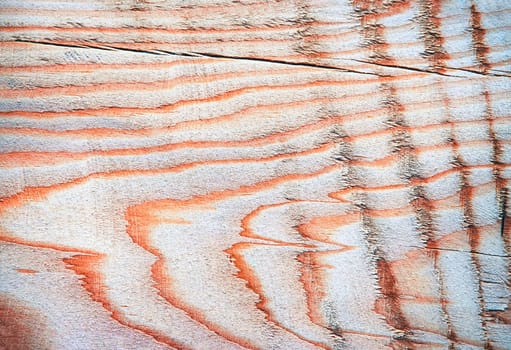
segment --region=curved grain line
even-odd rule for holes
[[[264,294],[264,292],[260,282],[252,268],[245,262],[242,251],[255,245],[272,246],[298,246],[294,244],[284,243],[283,244],[277,243],[252,243],[243,242],[235,244],[223,252],[227,253],[230,256],[235,266],[238,270],[238,272],[235,276],[245,281],[247,287],[255,293],[258,297],[259,301],[255,306],[264,313],[267,320],[278,327],[302,340],[322,349],[329,349],[325,344],[312,341],[305,338],[278,322],[273,313],[267,305],[268,301]]]
[[[322,284],[323,277],[320,267],[331,267],[331,266],[319,264],[320,256],[340,253],[353,248],[336,242],[323,235],[313,232],[310,226],[313,221],[320,218],[310,220],[308,223],[299,224],[295,229],[302,236],[317,241],[333,245],[340,248],[326,251],[307,251],[318,247],[314,246],[302,246],[308,250],[298,254],[297,259],[302,265],[300,269],[301,273],[300,280],[303,286],[307,302],[307,315],[312,323],[326,329],[336,335],[340,337],[339,330],[333,330],[327,327],[322,323],[323,319],[319,314],[319,306],[324,288]],[[236,265],[240,271],[239,277],[247,281],[248,285],[255,293],[259,295],[261,301],[257,304],[267,314],[269,318],[277,322],[271,310],[266,306],[268,302],[256,275],[244,261],[241,251],[250,247],[250,245],[256,245],[259,243],[240,243],[231,247],[227,252],[234,257]],[[299,247],[302,244],[299,244],[277,240],[255,234],[250,227],[250,221],[263,212],[269,209],[292,205],[298,203],[339,203],[336,201],[318,201],[297,200],[293,201],[260,206],[245,216],[241,222],[242,231],[240,233],[241,236],[269,241],[274,245],[295,246]],[[344,223],[358,219],[357,213],[330,217],[337,219],[341,218],[340,222],[334,220],[335,224]],[[309,269],[309,265],[314,267]]]
[[[292,180],[308,178],[314,177],[320,174],[329,172],[337,168],[337,165],[333,165],[311,174],[293,174],[279,177],[249,186],[244,186],[240,189],[211,194],[189,200],[190,201],[200,200],[230,196],[236,193],[245,193],[248,191],[254,191],[263,188]],[[89,176],[82,179],[68,183],[47,187],[43,187],[32,189],[28,189],[18,196],[14,196],[2,201],[0,211],[4,211],[12,206],[19,205],[26,200],[40,199],[52,191],[81,183],[87,179],[101,177],[97,175],[95,176]],[[93,272],[91,267],[81,258],[68,261],[78,270],[80,274],[85,274],[89,280],[98,278]],[[212,162],[198,163],[194,164],[187,164],[181,167],[177,167],[165,170],[171,172],[180,171],[195,166],[205,165]],[[152,268],[153,275],[157,275],[162,278],[162,261],[159,259]],[[91,287],[90,291],[98,300],[102,300],[101,295]],[[111,173],[101,174],[104,176],[111,176],[130,175],[130,173],[123,172],[113,175]],[[189,315],[194,314],[192,310],[182,309]],[[109,305],[107,300],[103,298],[104,306]],[[165,339],[156,334],[152,334],[153,337],[156,336],[161,340]],[[269,160],[259,159],[255,162],[263,162]],[[194,315],[194,320],[200,319],[199,315]],[[277,159],[282,157],[277,156],[275,157],[270,157],[270,159]],[[232,161],[220,162],[223,163],[232,163]],[[246,160],[236,160],[240,162],[246,162]],[[147,331],[147,329],[138,327],[142,330]],[[133,238],[136,242],[140,238]],[[154,251],[148,250],[153,255]],[[318,150],[313,150],[312,152],[318,152]],[[142,245],[142,248],[147,248]],[[162,290],[161,285],[159,290]],[[311,153],[311,151],[306,152]]]
[[[190,317],[196,321],[204,325],[209,329],[218,334],[247,348],[255,348],[252,344],[229,333],[225,330],[208,322],[207,317],[192,307],[188,306],[180,301],[178,297],[173,294],[171,290],[167,285],[170,278],[165,270],[165,257],[159,252],[158,248],[150,243],[149,230],[143,227],[146,233],[141,236],[135,228],[137,225],[134,220],[138,215],[132,211],[149,209],[157,203],[174,203],[179,206],[214,202],[230,197],[263,190],[290,181],[309,179],[328,173],[338,168],[338,165],[332,165],[318,171],[307,174],[293,174],[278,177],[251,185],[243,186],[237,189],[220,191],[198,196],[185,200],[167,199],[151,201],[128,208],[126,215],[126,219],[128,222],[128,234],[134,243],[158,258],[151,270],[157,288],[161,296],[170,304],[182,310]],[[278,245],[281,243],[273,243]]]
[[[194,126],[214,124],[221,122],[234,120],[256,111],[290,108],[317,103],[328,103],[359,99],[358,94],[334,98],[322,97],[315,98],[305,101],[297,101],[255,105],[242,108],[235,112],[205,119],[193,119],[180,121],[168,126],[162,127],[142,128],[133,130],[127,129],[94,128],[90,129],[52,130],[28,127],[8,128],[0,128],[0,133],[7,133],[30,134],[54,136],[63,135],[85,135],[90,137],[119,136],[152,135],[158,131],[164,131],[184,129]],[[237,91],[233,90],[231,92],[201,99],[193,100],[185,100],[159,107],[149,108],[131,108],[109,107],[103,110],[99,109],[92,111],[97,111],[114,113],[120,109],[125,113],[134,113],[141,110],[151,112],[164,113],[181,107],[182,106],[194,103],[209,102],[226,99],[243,94],[243,91]],[[351,113],[344,119],[355,119],[364,116],[371,116],[379,112],[385,111],[385,106],[368,111],[355,113]],[[58,113],[58,115],[69,115],[69,112],[4,112],[3,115],[22,115],[27,113],[30,115],[42,115],[50,113],[54,116]],[[414,103],[415,110],[429,109],[433,103],[445,102],[443,98],[439,99]],[[504,91],[492,94],[494,97],[503,96],[507,96],[507,92]],[[466,97],[455,98],[450,101],[465,101]],[[83,115],[88,115],[82,110],[73,110]],[[238,90],[245,90],[249,91],[254,88],[242,88]],[[277,87],[284,90],[286,86]]]
[[[285,142],[304,133],[323,129],[329,126],[334,126],[341,122],[369,115],[349,115],[347,116],[333,116],[287,130],[245,140],[233,141],[191,141],[136,148],[124,148],[104,150],[99,149],[88,151],[67,152],[57,151],[29,151],[0,152],[0,164],[4,167],[23,166],[45,164],[55,164],[67,161],[79,160],[95,156],[118,156],[143,155],[151,153],[158,153],[185,148],[209,149],[219,147],[265,146],[277,143]],[[368,133],[349,136],[345,137],[345,141],[351,141],[378,136],[383,136],[392,130],[386,129],[373,131]],[[433,124],[428,124],[420,126],[403,126],[403,130],[414,131],[423,131],[448,127],[444,122]],[[450,125],[470,125],[477,126],[488,122],[482,119],[480,120],[460,120],[447,122]],[[435,149],[438,145],[422,146],[416,151]],[[511,120],[511,116],[494,119],[498,121],[506,121]],[[482,142],[474,139],[474,141],[467,141],[467,144]],[[506,143],[508,141],[500,141]]]
[[[25,188],[22,192],[11,196],[2,198],[0,202],[0,214],[10,207],[19,206],[27,201],[44,198],[49,195],[52,191],[64,189],[79,184],[84,183],[90,179],[101,178],[109,178],[125,176],[133,176],[147,174],[173,173],[180,172],[201,166],[206,166],[214,164],[240,164],[249,162],[258,163],[264,163],[273,160],[283,159],[320,153],[327,152],[332,149],[332,145],[326,144],[317,148],[309,150],[254,159],[248,161],[243,158],[239,159],[221,160],[214,160],[183,163],[172,167],[166,168],[135,170],[121,170],[109,172],[98,172],[74,179],[65,183],[61,183],[49,186],[29,187]]]
[[[147,204],[139,204],[127,208],[125,215],[127,223],[126,232],[133,242],[158,259],[151,265],[151,277],[159,295],[167,302],[174,307],[185,312],[189,318],[205,327],[210,331],[229,341],[239,345],[244,348],[249,349],[256,350],[257,348],[247,340],[238,337],[207,321],[206,315],[198,310],[188,306],[180,301],[171,290],[171,278],[165,266],[166,258],[155,245],[151,244],[150,231],[150,226],[158,223],[153,223],[147,211]]]
[[[17,98],[30,96],[32,98],[41,96],[64,95],[85,95],[92,92],[100,91],[106,91],[110,92],[127,90],[134,91],[146,91],[169,90],[187,83],[192,83],[192,75],[181,74],[171,79],[161,79],[144,82],[137,81],[131,82],[92,82],[82,85],[70,84],[62,87],[60,82],[55,82],[60,85],[26,88],[8,88],[0,89],[0,98]],[[193,85],[198,83],[205,84],[226,80],[238,80],[233,78],[253,77],[254,73],[257,72],[259,77],[264,76],[295,74],[303,71],[301,68],[283,68],[265,69],[264,71],[256,70],[247,70],[240,72],[232,72],[212,73],[198,79],[193,77]]]
[[[11,236],[2,232],[0,235],[0,241],[18,244],[35,248],[48,249],[69,253],[77,253],[69,258],[62,258],[63,263],[67,264],[66,268],[71,270],[78,275],[84,276],[83,281],[84,283],[83,288],[89,293],[92,300],[101,304],[104,309],[108,311],[112,319],[122,325],[143,333],[151,337],[159,343],[167,345],[171,349],[178,349],[189,350],[167,337],[143,326],[133,324],[125,320],[121,313],[113,306],[106,296],[101,274],[95,267],[100,264],[102,259],[104,259],[104,254],[89,250],[50,243],[28,241]]]

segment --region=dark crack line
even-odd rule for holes
[[[90,45],[86,44],[82,45],[74,44],[64,44],[45,41],[40,41],[17,39],[15,42],[27,43],[72,48],[89,48],[110,51],[121,51],[159,55],[169,55],[174,56],[195,58],[202,57],[222,59],[235,60],[252,61],[269,63],[303,67],[321,69],[325,69],[349,73],[353,73],[383,77],[387,77],[387,75],[380,74],[371,72],[361,71],[334,66],[302,62],[294,62],[290,61],[264,58],[237,56],[233,56],[210,53],[188,52],[177,52],[162,50],[142,50],[123,47],[112,46]]]
[[[505,258],[510,258],[511,256],[509,255],[500,255],[496,254],[486,253],[470,250],[461,250],[446,248],[430,247],[410,246],[409,247],[413,248],[422,249],[435,250],[444,251],[448,251],[462,253],[474,254],[479,255],[496,257]]]
[[[342,59],[345,60],[349,60],[372,65],[380,66],[388,68],[393,68],[412,71],[426,73],[434,74],[442,76],[449,77],[466,78],[466,76],[454,75],[431,70],[399,65],[393,64],[386,64],[378,62],[356,59]],[[459,68],[447,66],[442,67],[447,70],[468,72],[469,73],[485,76],[502,77],[511,77],[511,75],[503,74],[491,73],[487,73],[465,68]]]
[[[386,64],[378,62],[364,60],[356,59],[349,59],[349,60],[367,64],[379,66],[389,68],[393,68],[411,71],[433,74],[448,77],[453,77],[464,78],[466,77],[454,75],[442,73],[440,72],[431,70],[418,68],[393,64]]]
[[[361,74],[382,77],[390,77],[393,75],[363,71],[335,66],[329,65],[304,62],[296,62],[276,59],[241,56],[234,56],[211,53],[193,52],[178,52],[163,50],[145,50],[107,45],[75,44],[65,44],[48,41],[40,41],[20,39],[16,39],[14,42],[28,43],[61,47],[88,49],[87,48],[109,51],[121,51],[148,54],[164,56],[166,55],[193,58],[198,58],[202,57],[232,60],[252,61],[302,67],[331,70],[340,72]],[[337,58],[341,60],[346,60],[378,66],[431,74],[447,77],[467,78],[464,76],[443,73],[431,70],[393,64],[387,64],[371,61],[356,59],[349,59]],[[492,73],[486,73],[464,68],[458,68],[446,66],[446,70],[461,71],[484,76],[503,77],[511,77],[511,75]]]
[[[501,77],[511,77],[511,75],[507,74],[500,74],[487,72],[483,72],[475,70],[465,68],[445,66],[444,68],[450,70],[454,70],[467,72],[484,76]]]
[[[87,44],[82,45],[76,44],[66,44],[58,43],[47,41],[37,41],[31,40],[17,39],[13,41],[16,42],[36,44],[52,46],[72,48],[89,48],[107,51],[125,51],[138,53],[142,53],[156,55],[165,55],[157,51],[145,50],[141,50],[135,49],[110,46],[93,45]],[[185,56],[185,54],[181,54],[178,56]],[[178,55],[177,53],[173,55]]]
[[[251,57],[237,56],[233,56],[223,55],[211,53],[202,53],[194,52],[192,53],[200,57],[204,57],[226,59],[246,60],[251,61],[271,63],[314,68],[333,70],[344,72],[362,74],[382,77],[386,77],[387,75],[380,74],[371,72],[361,71],[345,68],[335,66],[318,64],[303,62],[295,62],[283,60],[263,58]]]

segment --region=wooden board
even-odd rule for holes
[[[511,174],[511,2],[484,0],[327,0],[309,1],[31,0],[1,0],[0,13],[0,349],[511,349],[510,272],[511,240],[509,191]]]

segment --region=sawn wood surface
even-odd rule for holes
[[[511,253],[511,2],[503,0],[241,0],[123,0],[0,0],[0,349],[70,350],[257,349],[420,349],[511,349],[510,257]]]

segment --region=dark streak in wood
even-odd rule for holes
[[[491,67],[488,60],[487,55],[489,52],[489,48],[486,46],[485,41],[486,30],[482,27],[481,20],[481,13],[477,11],[477,8],[475,4],[472,4],[470,8],[471,14],[472,29],[471,27],[473,45],[475,50],[476,57],[481,69],[485,73],[487,73]]]
[[[440,28],[441,22],[438,16],[441,6],[441,0],[419,0],[420,8],[417,19],[421,26],[421,35],[425,45],[425,50],[423,54],[431,63],[433,69],[438,72],[444,72],[444,61],[450,58],[443,45],[444,43],[444,39]]]

